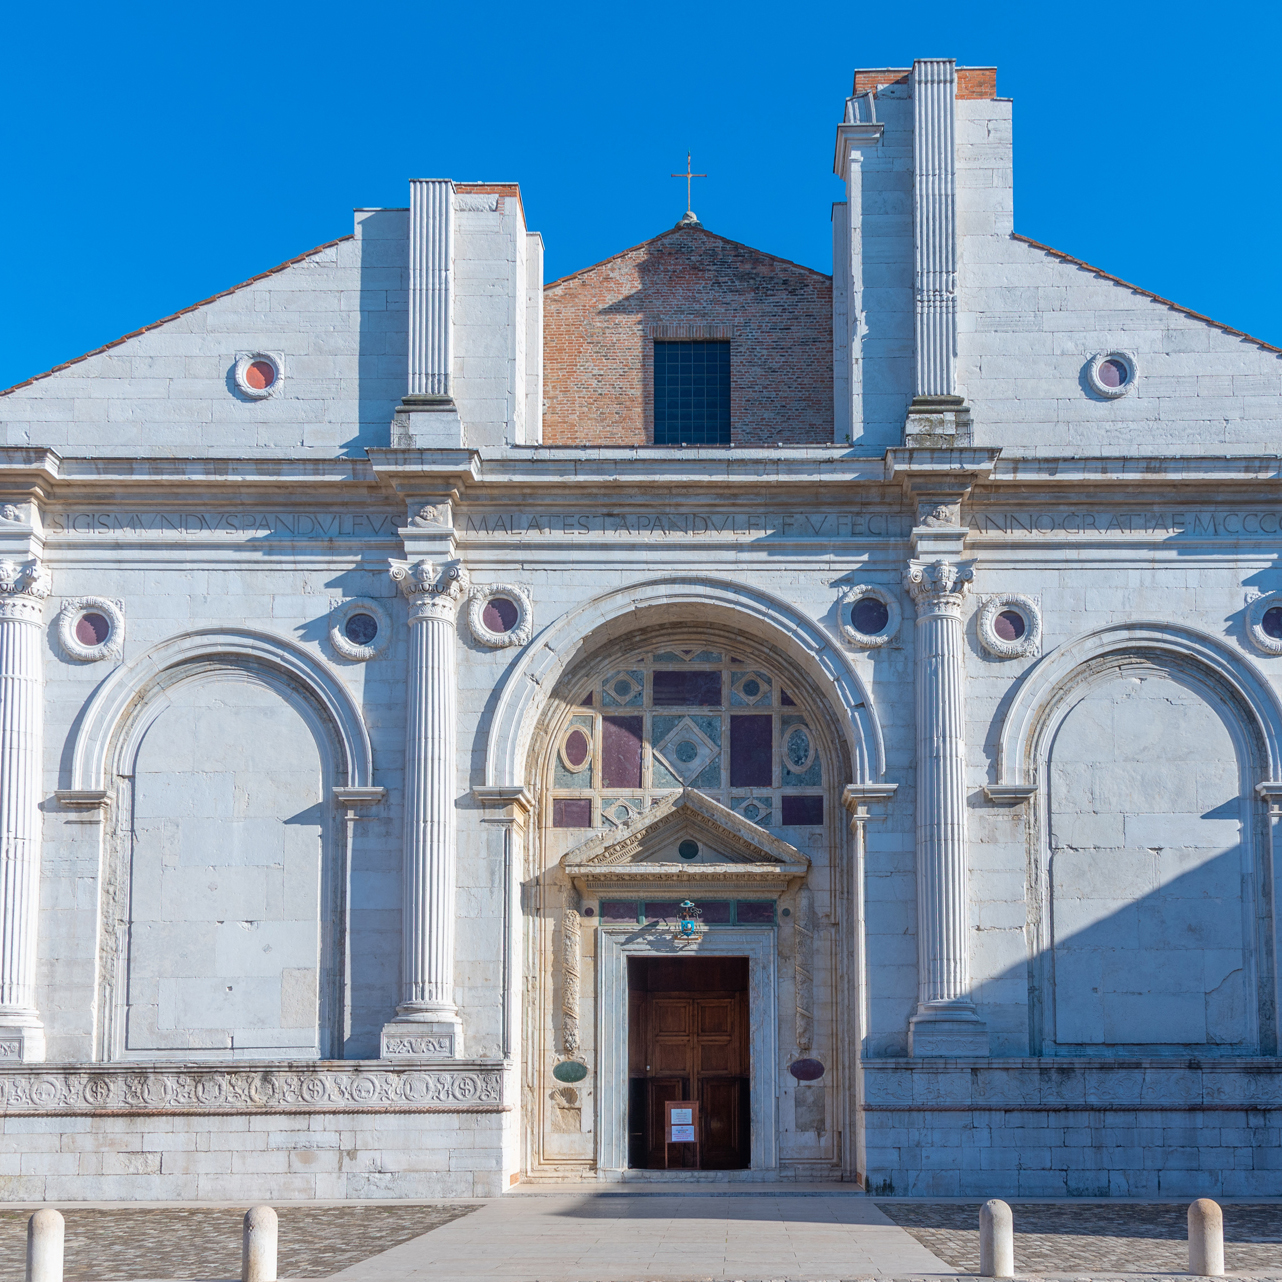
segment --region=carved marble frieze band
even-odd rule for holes
[[[477,1061],[458,1061],[447,1066],[392,1067],[364,1065],[269,1066],[234,1068],[219,1065],[166,1067],[121,1064],[77,1067],[0,1068],[0,1116],[151,1115],[278,1113],[444,1113],[508,1111],[503,1098],[503,1074],[500,1065]]]

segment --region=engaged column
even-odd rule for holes
[[[916,830],[917,926],[919,994],[917,1010],[910,1020],[909,1053],[914,1056],[960,1056],[989,1054],[988,1032],[970,998],[965,767],[965,711],[962,602],[973,572],[967,563],[940,559],[910,561],[904,582],[917,607],[916,664],[917,825]]]
[[[42,762],[42,605],[51,592],[51,578],[36,559],[22,563],[0,561],[0,906],[0,1060],[42,1061],[45,1057],[45,1037],[35,1001],[41,840],[40,785]]]
[[[425,559],[414,563],[392,560],[391,573],[409,602],[410,645],[406,687],[406,763],[404,807],[402,996],[395,1021],[383,1027],[382,1057],[462,1057],[463,1030],[454,1001],[455,890],[456,886],[455,745],[457,664],[456,659],[456,612],[467,585],[467,573],[458,559],[437,564]]]

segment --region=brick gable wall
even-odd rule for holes
[[[653,341],[659,338],[731,338],[732,440],[738,445],[829,443],[832,439],[832,278],[698,229],[676,229],[546,287],[544,309],[544,443],[552,445],[640,446],[653,440]]]

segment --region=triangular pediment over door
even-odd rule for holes
[[[603,830],[563,856],[560,864],[582,893],[593,895],[672,892],[711,894],[742,890],[780,894],[806,876],[811,862],[800,850],[699,792],[688,789],[665,798],[648,811],[615,828]]]

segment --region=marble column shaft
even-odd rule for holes
[[[467,583],[466,572],[457,560],[439,566],[423,560],[413,564],[393,562],[392,572],[409,601],[410,648],[406,694],[406,744],[402,993],[396,1021],[441,1026],[442,1035],[454,1038],[452,1048],[438,1042],[433,1049],[457,1055],[461,1045],[454,995],[454,968],[457,828],[456,819],[456,612]]]
[[[965,1026],[980,1026],[969,992],[968,858],[962,602],[973,571],[966,563],[914,560],[906,570],[906,585],[916,605],[917,878],[918,1012],[913,1021],[934,1021],[935,1031],[975,1037]],[[977,1040],[974,1046],[957,1048],[957,1053],[985,1052]],[[918,1027],[916,1039],[920,1050],[922,1028]]]
[[[8,1058],[43,1059],[43,1038],[35,1000],[41,839],[40,782],[42,763],[42,665],[43,655],[42,604],[52,588],[48,573],[35,560],[22,564],[0,561],[0,1045],[9,1046]]]

